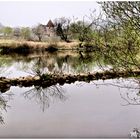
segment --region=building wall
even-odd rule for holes
[[[46,27],[46,33],[48,36],[49,37],[56,36],[55,29],[54,27]]]

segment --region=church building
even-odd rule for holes
[[[55,27],[52,21],[50,20],[49,20],[46,26],[46,33],[49,37],[54,36],[55,36]]]

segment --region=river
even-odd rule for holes
[[[12,87],[4,93],[1,93],[0,100],[0,111],[1,115],[0,134],[0,138],[129,138],[129,135],[133,128],[140,128],[139,112],[140,104],[139,84],[137,79],[131,78],[124,79],[120,78],[118,79],[92,81],[88,83],[84,82],[76,82],[72,84],[56,85],[47,88],[37,87]],[[31,75],[38,73],[48,72],[49,73],[62,73],[75,74],[100,71],[111,68],[110,64],[102,63],[104,67],[101,67],[100,63],[96,60],[99,60],[97,56],[92,54],[83,54],[75,52],[59,52],[52,54],[32,54],[27,56],[9,55],[11,56],[3,55],[0,57],[1,61],[1,76],[11,77],[15,77]]]

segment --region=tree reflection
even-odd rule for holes
[[[124,88],[123,92],[120,88],[120,96],[125,102],[125,104],[123,104],[124,106],[129,105],[140,105],[140,80],[136,79],[138,80],[133,80],[135,79],[131,80],[130,79],[129,83],[126,84],[128,85],[124,85],[125,90]]]
[[[47,72],[45,68],[45,63],[46,62],[42,61],[41,57],[36,58],[28,67],[26,67],[27,65],[26,63],[24,68],[23,65],[21,69],[27,73],[31,74],[32,75],[36,75],[40,76],[45,73]]]
[[[0,76],[2,76],[4,74],[8,75],[10,73],[7,73],[8,69],[12,64],[12,60],[4,56],[1,56],[0,54]]]
[[[118,87],[121,99],[124,99],[122,100],[126,103],[122,104],[123,106],[132,105],[140,105],[140,79],[136,78],[137,79],[131,78],[133,79],[127,78],[129,79],[120,79],[122,78],[119,79],[111,80],[111,83],[106,81],[102,84],[95,83],[97,82],[95,81],[91,82],[95,84],[93,85],[100,86],[102,85],[109,86],[107,85],[112,86]]]
[[[103,67],[106,66],[102,56],[97,52],[92,52],[74,51],[60,51],[53,54],[48,53],[42,54],[41,53],[37,55],[33,54],[31,55],[30,53],[30,58],[27,58],[23,56],[19,60],[18,57],[14,57],[15,61],[19,61],[19,64],[17,70],[18,68],[21,70],[30,74],[34,75],[38,75],[42,74],[46,72],[53,73],[85,73],[92,72],[94,69],[94,67],[100,67],[101,63],[103,64]],[[96,62],[100,62],[100,66],[98,63]]]
[[[7,107],[8,109],[10,106],[8,104],[9,99],[10,100],[13,95],[14,94],[8,93],[1,93],[0,91],[0,123],[3,124],[4,124],[3,111],[7,111]]]
[[[44,112],[46,108],[50,107],[51,102],[53,102],[57,100],[64,101],[68,98],[64,95],[64,91],[61,86],[57,85],[53,85],[53,86],[45,88],[44,88],[40,86],[36,86],[33,88],[23,93],[23,95],[26,99],[33,100],[39,104],[40,104],[40,106],[43,112]]]

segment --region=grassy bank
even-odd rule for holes
[[[15,50],[13,51],[17,50],[21,50],[20,49],[24,51],[25,50],[32,50],[30,51],[37,50],[46,50],[51,47],[53,47],[57,49],[77,49],[77,46],[79,46],[79,42],[78,41],[74,41],[69,43],[65,42],[40,42],[29,41],[25,41],[21,40],[23,41],[9,40],[0,40],[0,49],[6,49],[10,51]]]

